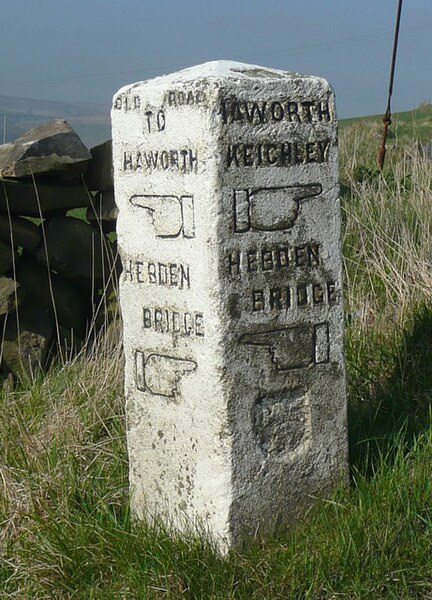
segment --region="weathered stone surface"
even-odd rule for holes
[[[8,314],[2,346],[2,359],[10,371],[16,375],[32,375],[45,366],[54,330],[54,322],[50,311],[34,304],[29,300],[22,304],[16,313]]]
[[[315,497],[325,494],[347,474],[347,444],[338,176],[337,125],[333,92],[326,80],[231,62],[212,63],[123,88],[115,95],[112,113],[115,192],[119,208],[118,239],[123,262],[121,297],[126,363],[126,390],[132,507],[138,516],[166,512],[180,529],[200,519],[224,548],[280,523],[292,522]]]
[[[92,156],[79,137],[66,120],[57,119],[41,125],[27,132],[12,143],[0,145],[0,176],[4,178],[24,178],[49,174],[65,177],[76,176],[85,172]]]
[[[98,281],[108,280],[110,272],[110,250],[108,241],[101,235],[100,230],[81,220],[71,217],[54,216],[44,224],[45,231],[46,245],[48,252],[48,259],[45,245],[40,248],[35,255],[38,261],[44,264],[49,264],[50,268],[69,278],[81,278]]]
[[[77,286],[52,272],[48,273],[48,268],[35,262],[28,256],[24,256],[17,265],[16,280],[20,283],[28,298],[31,298],[35,305],[48,309],[59,325],[73,330],[76,337],[83,339],[86,331],[86,322],[89,315],[89,304],[83,291]]]
[[[93,206],[89,207],[86,214],[88,222],[97,223],[101,226],[104,231],[115,231],[115,229],[118,213],[118,209],[115,203],[114,194],[114,190],[107,190],[109,191],[102,192],[96,195],[93,202]]]
[[[37,182],[36,186],[31,182],[20,182],[8,179],[0,180],[0,213],[7,213],[9,204],[9,210],[13,214],[35,217],[45,216],[58,213],[63,213],[69,209],[81,207],[86,207],[90,205],[90,198],[85,186],[80,184],[73,185],[69,184],[50,184]]]
[[[103,191],[113,189],[113,177],[112,154],[112,140],[109,140],[101,144],[90,149],[92,160],[86,173],[85,180],[88,189],[94,191]]]
[[[24,295],[23,291],[19,284],[13,279],[5,277],[0,277],[0,315],[13,311],[23,299]]]
[[[13,250],[9,244],[0,241],[0,275],[6,274],[11,270],[13,263]]]
[[[17,217],[11,217],[0,215],[0,240],[9,243],[15,247],[19,246],[27,250],[34,251],[41,242],[41,236],[38,227],[32,222],[26,219]]]

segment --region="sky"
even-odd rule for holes
[[[109,103],[115,92],[124,85],[211,60],[228,59],[326,77],[335,89],[339,116],[343,118],[381,113],[385,111],[397,0],[0,0],[0,94],[41,99]],[[432,98],[432,0],[404,0],[393,100],[393,112],[409,110]]]

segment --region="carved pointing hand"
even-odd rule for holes
[[[313,361],[313,333],[311,327],[307,326],[300,326],[280,330],[268,331],[257,333],[243,334],[240,339],[240,342],[248,345],[268,347],[269,352],[273,363],[278,370],[283,370],[308,367]]]
[[[244,190],[235,191],[236,219],[236,231],[243,231],[254,230],[261,231],[276,231],[290,229],[297,218],[301,201],[314,197],[322,193],[322,184],[306,184],[273,188],[262,188],[250,191]]]
[[[145,209],[151,216],[153,225],[156,233],[158,237],[177,237],[181,232],[183,225],[182,208],[180,199],[176,196],[172,195],[163,196],[155,195],[135,195],[130,198],[131,204]]]
[[[179,381],[184,374],[195,370],[197,366],[194,361],[155,354],[148,355],[145,365],[145,375],[146,385],[150,392],[156,395],[160,395],[174,398],[176,394]]]

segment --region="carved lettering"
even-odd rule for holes
[[[224,124],[240,123],[254,125],[260,125],[275,122],[285,121],[291,123],[306,123],[304,124],[327,122],[333,121],[335,117],[331,106],[326,99],[321,99],[297,101],[286,99],[276,99],[272,101],[243,101],[236,99],[225,99],[221,101],[220,112]]]
[[[148,110],[144,113],[146,118],[144,132],[152,133],[154,131],[160,132],[164,130],[166,122],[165,112],[161,109],[155,113],[153,110]]]
[[[320,249],[320,244],[313,242],[296,246],[282,245],[254,247],[244,250],[233,250],[226,255],[226,269],[229,275],[237,277],[243,274],[265,273],[298,268],[302,270],[314,268],[319,266],[321,262]]]
[[[300,308],[318,306],[326,303],[331,306],[337,303],[338,299],[338,294],[335,282],[331,281],[324,282],[300,283],[292,285],[271,285],[261,288],[251,290],[251,312],[264,312],[285,311],[296,306]],[[293,304],[292,299],[295,299]]]
[[[114,99],[113,106],[114,110],[124,111],[126,112],[132,110],[144,112],[143,132],[144,134],[165,131],[166,119],[165,111],[161,108],[155,108],[149,105],[143,107],[140,96],[134,95],[123,94],[118,96]]]
[[[309,142],[272,142],[264,141],[256,143],[241,143],[229,144],[226,151],[225,163],[227,168],[238,167],[291,167],[297,165],[328,162],[329,158],[329,153],[331,141],[328,139]]]
[[[128,281],[139,284],[147,284],[168,287],[174,287],[180,290],[186,289],[190,289],[190,266],[179,263],[165,263],[154,261],[146,261],[129,259],[124,263],[122,276],[124,281]]]
[[[202,312],[184,311],[174,308],[156,307],[144,307],[142,314],[142,322],[144,330],[151,330],[162,333],[171,334],[175,334],[187,337],[204,337],[204,318]]]
[[[145,171],[147,172],[173,170],[182,173],[190,173],[198,171],[198,154],[196,149],[184,148],[185,149],[157,150],[144,150],[124,151],[122,165],[122,170],[126,172],[138,172]]]
[[[175,107],[190,106],[199,105],[205,102],[206,98],[204,91],[200,90],[191,90],[187,91],[181,90],[169,90],[166,94],[164,103],[170,107]]]

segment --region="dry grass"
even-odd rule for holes
[[[350,129],[344,129],[341,142],[342,154],[342,202],[344,222],[345,298],[348,325],[346,337],[350,396],[352,453],[355,461],[368,454],[372,445],[376,450],[393,443],[394,432],[403,427],[413,436],[427,428],[430,422],[429,408],[432,389],[432,357],[430,347],[432,332],[432,171],[431,162],[419,155],[414,143],[399,147],[394,139],[389,145],[385,170],[382,175],[376,167],[376,151],[379,144],[376,124],[357,123]],[[359,451],[359,441],[363,438],[372,440]]]
[[[416,304],[430,301],[432,297],[432,171],[429,161],[406,151],[398,162],[384,177],[376,175],[369,181],[357,181],[354,168],[347,172],[347,186],[349,190],[345,195],[343,206],[345,220],[344,241],[346,300],[348,311],[362,311],[374,320],[381,319],[401,322]]]
[[[91,351],[83,351],[70,362],[53,368],[47,376],[39,375],[13,389],[5,385],[0,401],[1,414],[0,425],[0,512],[1,524],[0,543],[5,556],[16,543],[23,548],[31,544],[38,527],[38,520],[52,520],[69,513],[75,487],[94,489],[96,494],[110,495],[110,502],[123,505],[126,492],[127,467],[124,440],[124,421],[122,396],[123,360],[121,344],[118,333],[100,338]],[[26,554],[18,553],[7,566],[11,577],[25,580],[29,575]],[[109,473],[113,474],[113,489],[109,491]],[[102,493],[99,479],[103,480]]]

